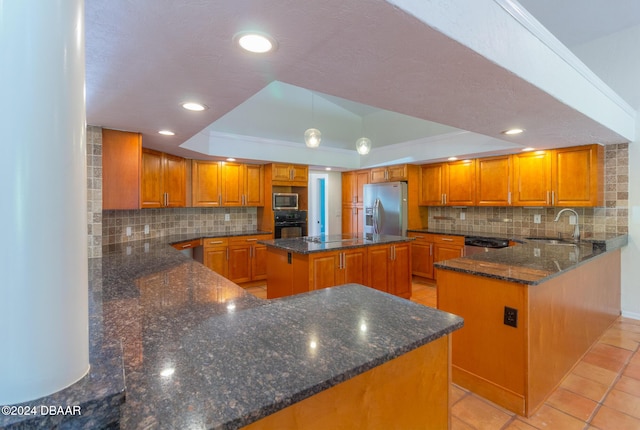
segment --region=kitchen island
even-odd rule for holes
[[[354,235],[324,235],[320,236],[279,239],[258,242],[267,246],[267,298],[283,297],[347,283],[357,283],[407,299],[411,297],[411,249],[410,242],[414,239],[402,236],[384,235],[361,236]]]
[[[542,404],[583,355],[620,314],[620,248],[627,243],[626,235],[611,236],[577,242],[548,240],[536,241],[521,239],[519,245],[436,263],[438,298],[438,308],[461,315],[465,320],[465,327],[453,335],[452,354],[453,382],[521,415],[530,417]]]
[[[116,386],[117,397],[100,409],[110,414],[101,421],[95,420],[94,410],[82,408],[82,418],[84,424],[67,421],[68,428],[100,428],[117,425],[123,429],[152,428],[164,429],[193,428],[203,429],[268,428],[335,428],[338,421],[351,422],[356,416],[371,428],[389,428],[390,423],[399,423],[406,428],[446,428],[449,419],[450,333],[463,325],[461,318],[358,285],[351,284],[272,301],[260,299],[168,245],[191,238],[178,236],[105,247],[102,258],[89,260],[90,284],[90,343],[93,351],[116,347],[115,359],[120,366],[107,367],[92,353],[92,373],[84,379],[96,379],[95,370],[102,369],[95,392],[116,385],[103,375],[105,367],[113,373],[111,379],[126,383],[126,393]],[[69,395],[38,399],[33,405],[50,404],[73,405],[81,403],[83,393],[76,390]],[[40,424],[27,418],[0,416],[0,428],[30,428]],[[362,390],[371,395],[363,403]]]

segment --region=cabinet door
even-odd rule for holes
[[[477,206],[507,206],[511,204],[511,156],[499,156],[495,157],[484,158],[476,160],[476,180]]]
[[[356,176],[355,172],[343,172],[341,176],[342,196],[342,204],[346,206],[355,205],[356,203],[357,196],[355,193],[355,184]]]
[[[342,262],[343,268],[341,269],[344,273],[342,279],[340,279],[341,283],[356,283],[366,285],[366,266],[367,252],[366,248],[359,248],[342,251]]]
[[[602,204],[602,186],[601,173],[603,160],[599,156],[598,152],[602,147],[598,145],[557,149],[553,151],[552,171],[553,199],[552,204],[559,206],[597,206]]]
[[[203,250],[203,261],[205,266],[224,277],[228,276],[227,246],[225,240],[205,239]]]
[[[411,245],[408,243],[392,244],[392,265],[391,278],[389,283],[390,287],[390,293],[407,299],[411,297]]]
[[[471,206],[475,204],[475,160],[462,160],[448,163],[445,170],[446,179],[445,180],[445,204],[456,206]]]
[[[221,205],[220,182],[221,168],[219,162],[193,160],[192,167],[192,206],[197,207],[218,207]]]
[[[140,204],[140,208],[158,208],[164,206],[163,166],[163,160],[162,153],[157,151],[146,149],[142,149]]]
[[[250,270],[251,264],[251,244],[245,244],[241,245],[229,244],[228,279],[236,283],[251,282],[251,274]]]
[[[370,179],[371,183],[377,183],[386,182],[387,180],[387,168],[374,168],[370,170]]]
[[[102,129],[102,156],[103,186],[102,190],[103,210],[114,209],[140,209],[140,201],[141,147],[141,135],[137,133]]]
[[[291,166],[287,164],[283,164],[273,163],[272,166],[272,180],[277,181],[292,181],[291,172]]]
[[[244,198],[244,178],[243,165],[238,163],[224,162],[222,166],[221,187],[222,205],[230,207],[235,206],[242,206]]]
[[[340,257],[338,252],[323,252],[321,253],[310,255],[310,269],[311,273],[310,282],[310,289],[314,290],[324,288],[335,286],[341,284],[343,273],[338,269]]]
[[[368,249],[367,265],[368,267],[368,281],[366,285],[384,292],[389,292],[389,280],[391,268],[390,251],[389,246],[373,246]]]
[[[512,189],[513,204],[521,206],[546,206],[550,204],[551,181],[551,156],[549,151],[536,151],[512,155],[514,173],[513,177],[514,181]]]
[[[186,207],[186,161],[184,158],[168,154],[163,154],[164,161],[163,172],[163,181],[164,191],[167,195],[166,202],[167,207]]]
[[[434,262],[436,262],[462,257],[464,253],[464,248],[459,246],[452,245],[434,244]]]
[[[445,164],[439,163],[437,164],[430,164],[422,165],[420,171],[421,171],[419,193],[419,205],[426,206],[441,206],[443,203],[444,185],[443,181]]]
[[[252,280],[262,280],[267,278],[267,254],[268,254],[266,245],[258,244],[253,245],[251,264],[251,276]]]
[[[395,165],[387,167],[387,181],[402,181],[407,180],[407,167],[406,163],[401,165]]]
[[[244,183],[245,189],[244,193],[245,195],[245,205],[256,207],[264,206],[264,169],[262,165],[245,165],[245,179]]]
[[[366,171],[359,171],[355,172],[355,185],[354,189],[356,196],[355,203],[358,205],[363,205],[364,201],[364,185],[368,184],[370,180],[370,173],[367,169]]]
[[[342,234],[350,234],[354,235],[359,234],[363,234],[364,230],[363,225],[364,227],[364,210],[362,207],[354,206],[343,206],[342,211]]]
[[[306,184],[308,181],[308,166],[300,165],[292,165],[290,167],[292,171],[292,181]]]
[[[433,244],[422,239],[417,239],[411,243],[412,271],[413,275],[421,276],[426,278],[433,279]],[[412,236],[410,233],[410,237],[418,237],[416,236]]]

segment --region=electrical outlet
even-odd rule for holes
[[[460,220],[465,220],[466,218],[466,213],[464,212],[460,212]]]
[[[569,218],[569,224],[572,225],[576,225],[577,221],[576,216],[574,215],[570,215]]]
[[[541,252],[540,248],[534,248],[534,257],[539,257],[541,256]]]
[[[144,228],[144,234],[149,234],[150,231],[149,226],[150,225],[145,225]]]
[[[127,226],[129,227],[126,227],[126,236],[130,236],[132,235],[132,231],[131,227]]]
[[[533,222],[536,224],[540,224],[541,222],[541,215],[539,214],[534,214],[533,217]]]
[[[224,221],[230,221],[230,214],[225,214],[224,217]]]
[[[518,320],[518,310],[514,308],[512,308],[505,306],[504,309],[504,324],[512,327],[517,328]]]

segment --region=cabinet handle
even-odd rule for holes
[[[229,249],[227,246],[226,251],[226,259],[229,260]]]
[[[221,206],[222,206],[221,194],[219,194],[218,199],[218,205]]]
[[[413,236],[417,239],[422,239],[425,237],[423,236]]]
[[[432,256],[433,254],[433,244],[430,243],[429,246],[429,255]]]
[[[555,205],[555,191],[551,191],[551,204],[552,206]]]
[[[447,238],[441,238],[442,241],[451,242],[453,242],[453,239]]]
[[[352,203],[356,204],[357,202],[357,196],[353,196],[352,199]]]
[[[550,192],[548,191],[547,190],[546,197],[546,204],[549,204],[549,196]]]
[[[257,241],[259,239],[255,238],[247,238],[246,241],[249,242]]]
[[[353,210],[353,215],[357,215],[357,207],[354,207]]]
[[[191,246],[191,244],[184,244],[186,245],[182,245],[181,248],[186,249],[186,248],[190,248]]]
[[[209,243],[210,245],[217,244],[221,244],[224,242],[222,241],[210,241]]]
[[[446,206],[447,202],[447,195],[448,194],[444,193],[444,203]]]
[[[249,250],[250,251],[249,255],[250,259],[253,258],[253,247],[250,247]]]
[[[511,205],[511,193],[509,190],[508,195],[508,204]]]

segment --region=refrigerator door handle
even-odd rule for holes
[[[373,212],[373,224],[374,234],[378,234],[380,233],[379,226],[379,211],[380,199],[376,198],[374,203]]]

